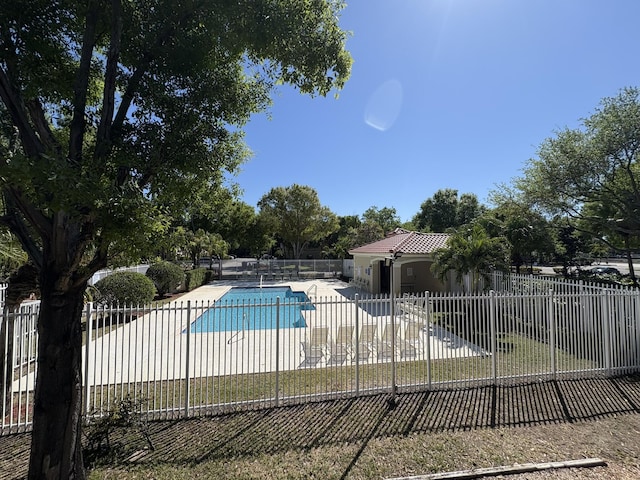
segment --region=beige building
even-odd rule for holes
[[[433,262],[433,252],[440,248],[446,247],[450,235],[442,233],[426,233],[414,232],[398,228],[384,239],[352,249],[348,252],[354,257],[354,277],[353,281],[355,285],[370,293],[390,293],[392,284],[396,295],[429,291],[443,291],[449,287],[438,280],[430,269]]]

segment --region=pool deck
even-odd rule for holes
[[[350,298],[358,291],[344,282],[337,280],[318,279],[320,280],[284,281],[263,281],[262,285],[265,287],[278,286],[288,286],[294,291],[303,291],[307,293],[311,292],[316,298],[325,297],[334,297],[340,295]],[[257,281],[228,280],[230,281],[217,281],[213,284],[206,285],[198,288],[180,297],[181,302],[189,300],[194,301],[205,302],[217,300],[229,290],[234,287],[259,287],[261,282]]]
[[[132,382],[165,381],[186,378],[187,372],[190,378],[257,373],[323,367],[334,364],[329,351],[335,345],[340,326],[359,327],[365,324],[377,326],[375,342],[379,346],[391,315],[381,311],[370,312],[366,305],[343,301],[354,297],[358,290],[341,281],[324,279],[300,281],[263,281],[262,286],[288,286],[294,291],[303,291],[310,296],[316,309],[302,312],[307,324],[306,328],[289,328],[265,330],[231,331],[186,334],[188,325],[204,310],[205,306],[217,300],[232,287],[256,287],[260,283],[255,281],[222,281],[200,287],[180,297],[177,303],[184,308],[164,311],[161,317],[154,313],[145,314],[128,323],[116,327],[91,342],[86,380],[89,385],[101,385],[128,384]],[[438,327],[430,326],[428,332],[424,328],[420,334],[420,358],[424,358],[425,350],[430,358],[455,358],[483,355],[481,349]],[[328,330],[329,340],[321,355],[311,358],[308,351],[312,329],[325,326]],[[410,323],[416,321],[415,315],[402,311],[396,312],[399,345],[404,341]],[[379,351],[372,349],[370,355],[358,355],[358,363],[377,363],[391,360],[388,356],[382,358]],[[33,373],[14,381],[14,392],[33,389]],[[341,358],[343,364],[356,361],[352,348],[348,359]],[[403,351],[398,345],[395,358],[402,360]],[[191,311],[187,314],[186,302],[190,302]],[[82,361],[87,365],[85,348]]]

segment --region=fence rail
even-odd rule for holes
[[[340,259],[271,259],[249,260],[222,260],[222,278],[234,279],[261,278],[268,279],[297,279],[306,278],[310,279],[321,278],[333,278],[341,276],[345,270],[345,264],[349,266],[353,263]]]
[[[178,302],[155,307],[110,308],[86,306],[83,363],[84,415],[102,415],[118,400],[130,396],[150,417],[173,418],[384,392],[531,381],[541,379],[621,374],[640,368],[640,294],[635,290],[593,288],[579,285],[564,289],[526,286],[510,280],[501,293],[459,294],[427,293],[393,298],[387,296],[321,297],[300,298],[233,302]],[[32,307],[1,319],[14,325],[0,341],[13,346],[3,367],[3,378],[10,378],[9,388],[2,393],[2,434],[30,428],[33,390],[36,371],[37,334],[34,327],[38,311]]]
[[[121,272],[125,271],[134,272],[145,274],[149,267],[149,264],[140,264],[133,266],[116,268],[114,269],[104,269],[97,272],[91,278],[88,283],[89,285],[93,285],[102,279],[116,272]]]

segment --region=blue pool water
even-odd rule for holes
[[[236,288],[231,289],[216,302],[214,307],[207,310],[192,323],[190,329],[190,333],[203,333],[227,331],[252,330],[275,329],[278,312],[280,328],[301,328],[306,326],[302,310],[314,309],[307,295],[303,291],[294,292],[288,287]],[[278,298],[280,303],[279,308],[276,303]]]

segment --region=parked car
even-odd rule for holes
[[[597,275],[616,275],[620,276],[622,274],[621,273],[617,268],[613,267],[601,266],[596,266],[598,267],[594,267],[589,270],[592,274]]]

